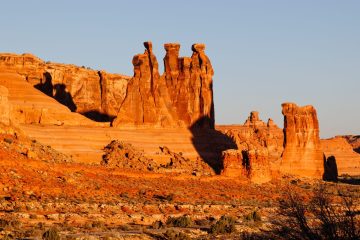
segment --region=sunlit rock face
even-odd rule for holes
[[[192,47],[193,53],[191,57],[179,57],[180,44],[174,43],[168,43],[164,45],[166,52],[164,59],[164,74],[160,76],[158,68],[158,62],[153,52],[151,42],[144,42],[145,52],[134,56],[133,60],[134,70],[134,77],[129,81],[125,98],[121,106],[116,118],[113,122],[113,126],[118,127],[133,125],[138,126],[179,127],[214,128],[214,115],[212,81],[213,70],[209,59],[204,52],[205,48],[205,44],[194,44]]]
[[[319,135],[319,125],[315,108],[309,105],[308,106],[300,107],[293,103],[284,103],[282,106],[282,113],[284,116],[284,150],[280,165],[280,170],[282,173],[293,174],[303,176],[322,178],[324,170],[324,155],[321,147]]]
[[[10,114],[8,98],[8,89],[5,87],[0,85],[0,123],[7,125],[9,125],[10,121]]]
[[[16,74],[30,84],[49,96],[54,98],[59,102],[68,107],[71,111],[83,114],[95,120],[105,121],[114,118],[117,114],[120,106],[124,99],[128,82],[131,77],[126,76],[119,74],[111,74],[104,71],[97,71],[89,68],[76,66],[71,64],[65,64],[46,62],[31,54],[23,54],[21,55],[4,53],[0,55],[0,69],[2,73]]]
[[[283,133],[281,129],[276,126],[272,119],[269,119],[267,123],[261,120],[258,112],[252,111],[243,125],[218,127],[221,131],[236,142],[237,149],[235,149],[224,151],[222,155],[223,167],[222,175],[230,177],[246,177],[251,181],[257,183],[263,183],[272,179],[272,162],[278,160],[283,150]]]

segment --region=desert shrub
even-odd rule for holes
[[[166,226],[165,225],[162,221],[156,220],[158,221],[153,222],[151,226],[151,228],[156,229],[160,229]]]
[[[222,216],[216,223],[212,225],[210,229],[210,233],[214,234],[218,234],[231,233],[235,231],[235,220],[233,217],[229,216]]]
[[[161,201],[166,201],[170,202],[173,201],[174,197],[174,194],[164,195],[158,195],[156,194],[152,197]]]
[[[174,229],[170,229],[168,230],[163,234],[163,238],[167,240],[191,240],[191,239],[187,234],[177,231],[172,230]]]
[[[60,240],[60,237],[58,231],[54,228],[52,228],[48,230],[43,233],[42,238],[44,240]]]
[[[176,227],[189,227],[193,225],[193,223],[192,219],[188,216],[187,216],[183,215],[185,216],[175,217],[169,217],[166,222],[166,225]]]
[[[13,139],[9,138],[4,138],[4,142],[9,143],[7,144],[12,144],[13,143]]]
[[[340,204],[336,203],[332,197],[326,192],[326,185],[320,185],[318,188],[314,189],[314,195],[310,201],[306,201],[297,193],[289,189],[279,204],[278,219],[273,220],[274,228],[272,232],[273,236],[276,236],[276,239],[302,239],[315,240],[329,239],[333,240],[338,239],[348,240],[353,239],[360,239],[360,227],[359,222],[355,217],[356,212],[354,207],[353,198],[351,195],[341,196],[341,200]]]
[[[92,225],[92,228],[104,228],[105,224],[104,226],[104,222],[100,221],[93,221],[91,225]]]
[[[4,219],[0,219],[0,227],[1,229],[6,227],[7,226],[11,225],[10,224],[10,222],[9,221]]]
[[[250,213],[243,218],[247,221],[249,221],[260,222],[261,220],[261,216],[259,212],[255,211],[254,211]]]

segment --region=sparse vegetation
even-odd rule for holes
[[[186,234],[182,232],[176,231],[172,229],[170,229],[166,231],[163,235],[163,239],[170,240],[191,240],[191,238]]]
[[[252,212],[245,216],[244,219],[245,221],[249,221],[260,222],[261,220],[261,216],[259,212],[257,211],[252,211]]]
[[[44,232],[42,236],[42,239],[45,240],[60,240],[60,236],[57,230],[58,229],[52,228],[50,228],[50,229]]]
[[[168,226],[179,227],[189,227],[193,225],[193,223],[192,219],[188,216],[182,216],[180,217],[169,217],[166,222],[167,227]]]
[[[353,196],[340,194],[341,198],[340,201],[337,201],[327,193],[327,189],[326,185],[321,185],[316,189],[314,191],[313,196],[310,201],[306,201],[301,195],[293,191],[287,191],[284,199],[280,201],[279,212],[279,218],[273,220],[274,228],[273,234],[279,239],[306,239],[310,240],[327,239],[360,239],[360,223],[356,216],[354,201]]]
[[[234,218],[230,216],[222,216],[216,223],[212,225],[210,229],[210,233],[215,235],[219,234],[232,233],[235,231],[235,218]]]

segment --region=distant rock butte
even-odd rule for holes
[[[334,138],[321,140],[321,144],[323,148],[325,155],[327,159],[333,156],[336,163],[339,176],[343,174],[356,175],[360,175],[360,154],[356,153],[353,149],[353,147],[349,144],[345,138],[339,136]]]
[[[280,172],[285,173],[311,177],[322,177],[324,170],[324,157],[320,142],[319,133],[319,125],[315,108],[309,105],[308,106],[300,107],[293,103],[284,103],[282,106],[282,113],[284,116],[284,150],[280,165]]]

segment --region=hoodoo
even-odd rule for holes
[[[280,167],[280,171],[283,173],[294,174],[303,176],[316,177],[322,178],[323,172],[324,157],[320,142],[319,133],[319,125],[315,108],[310,105],[300,107],[293,103],[284,103],[282,106],[282,113],[284,116],[284,153],[283,151]]]
[[[157,60],[152,50],[152,42],[144,42],[145,52],[137,55],[133,57],[134,72],[134,76],[129,82],[125,98],[121,106],[116,118],[113,122],[113,126],[118,127],[131,125],[138,126],[148,125],[162,127],[185,127],[214,128],[214,114],[212,82],[213,70],[209,58],[204,54],[205,44],[194,44],[192,47],[193,53],[191,58],[187,57],[179,57],[180,44],[176,43],[168,43],[164,45],[166,52],[164,59],[164,67],[165,71],[162,76],[159,75],[158,64]]]

